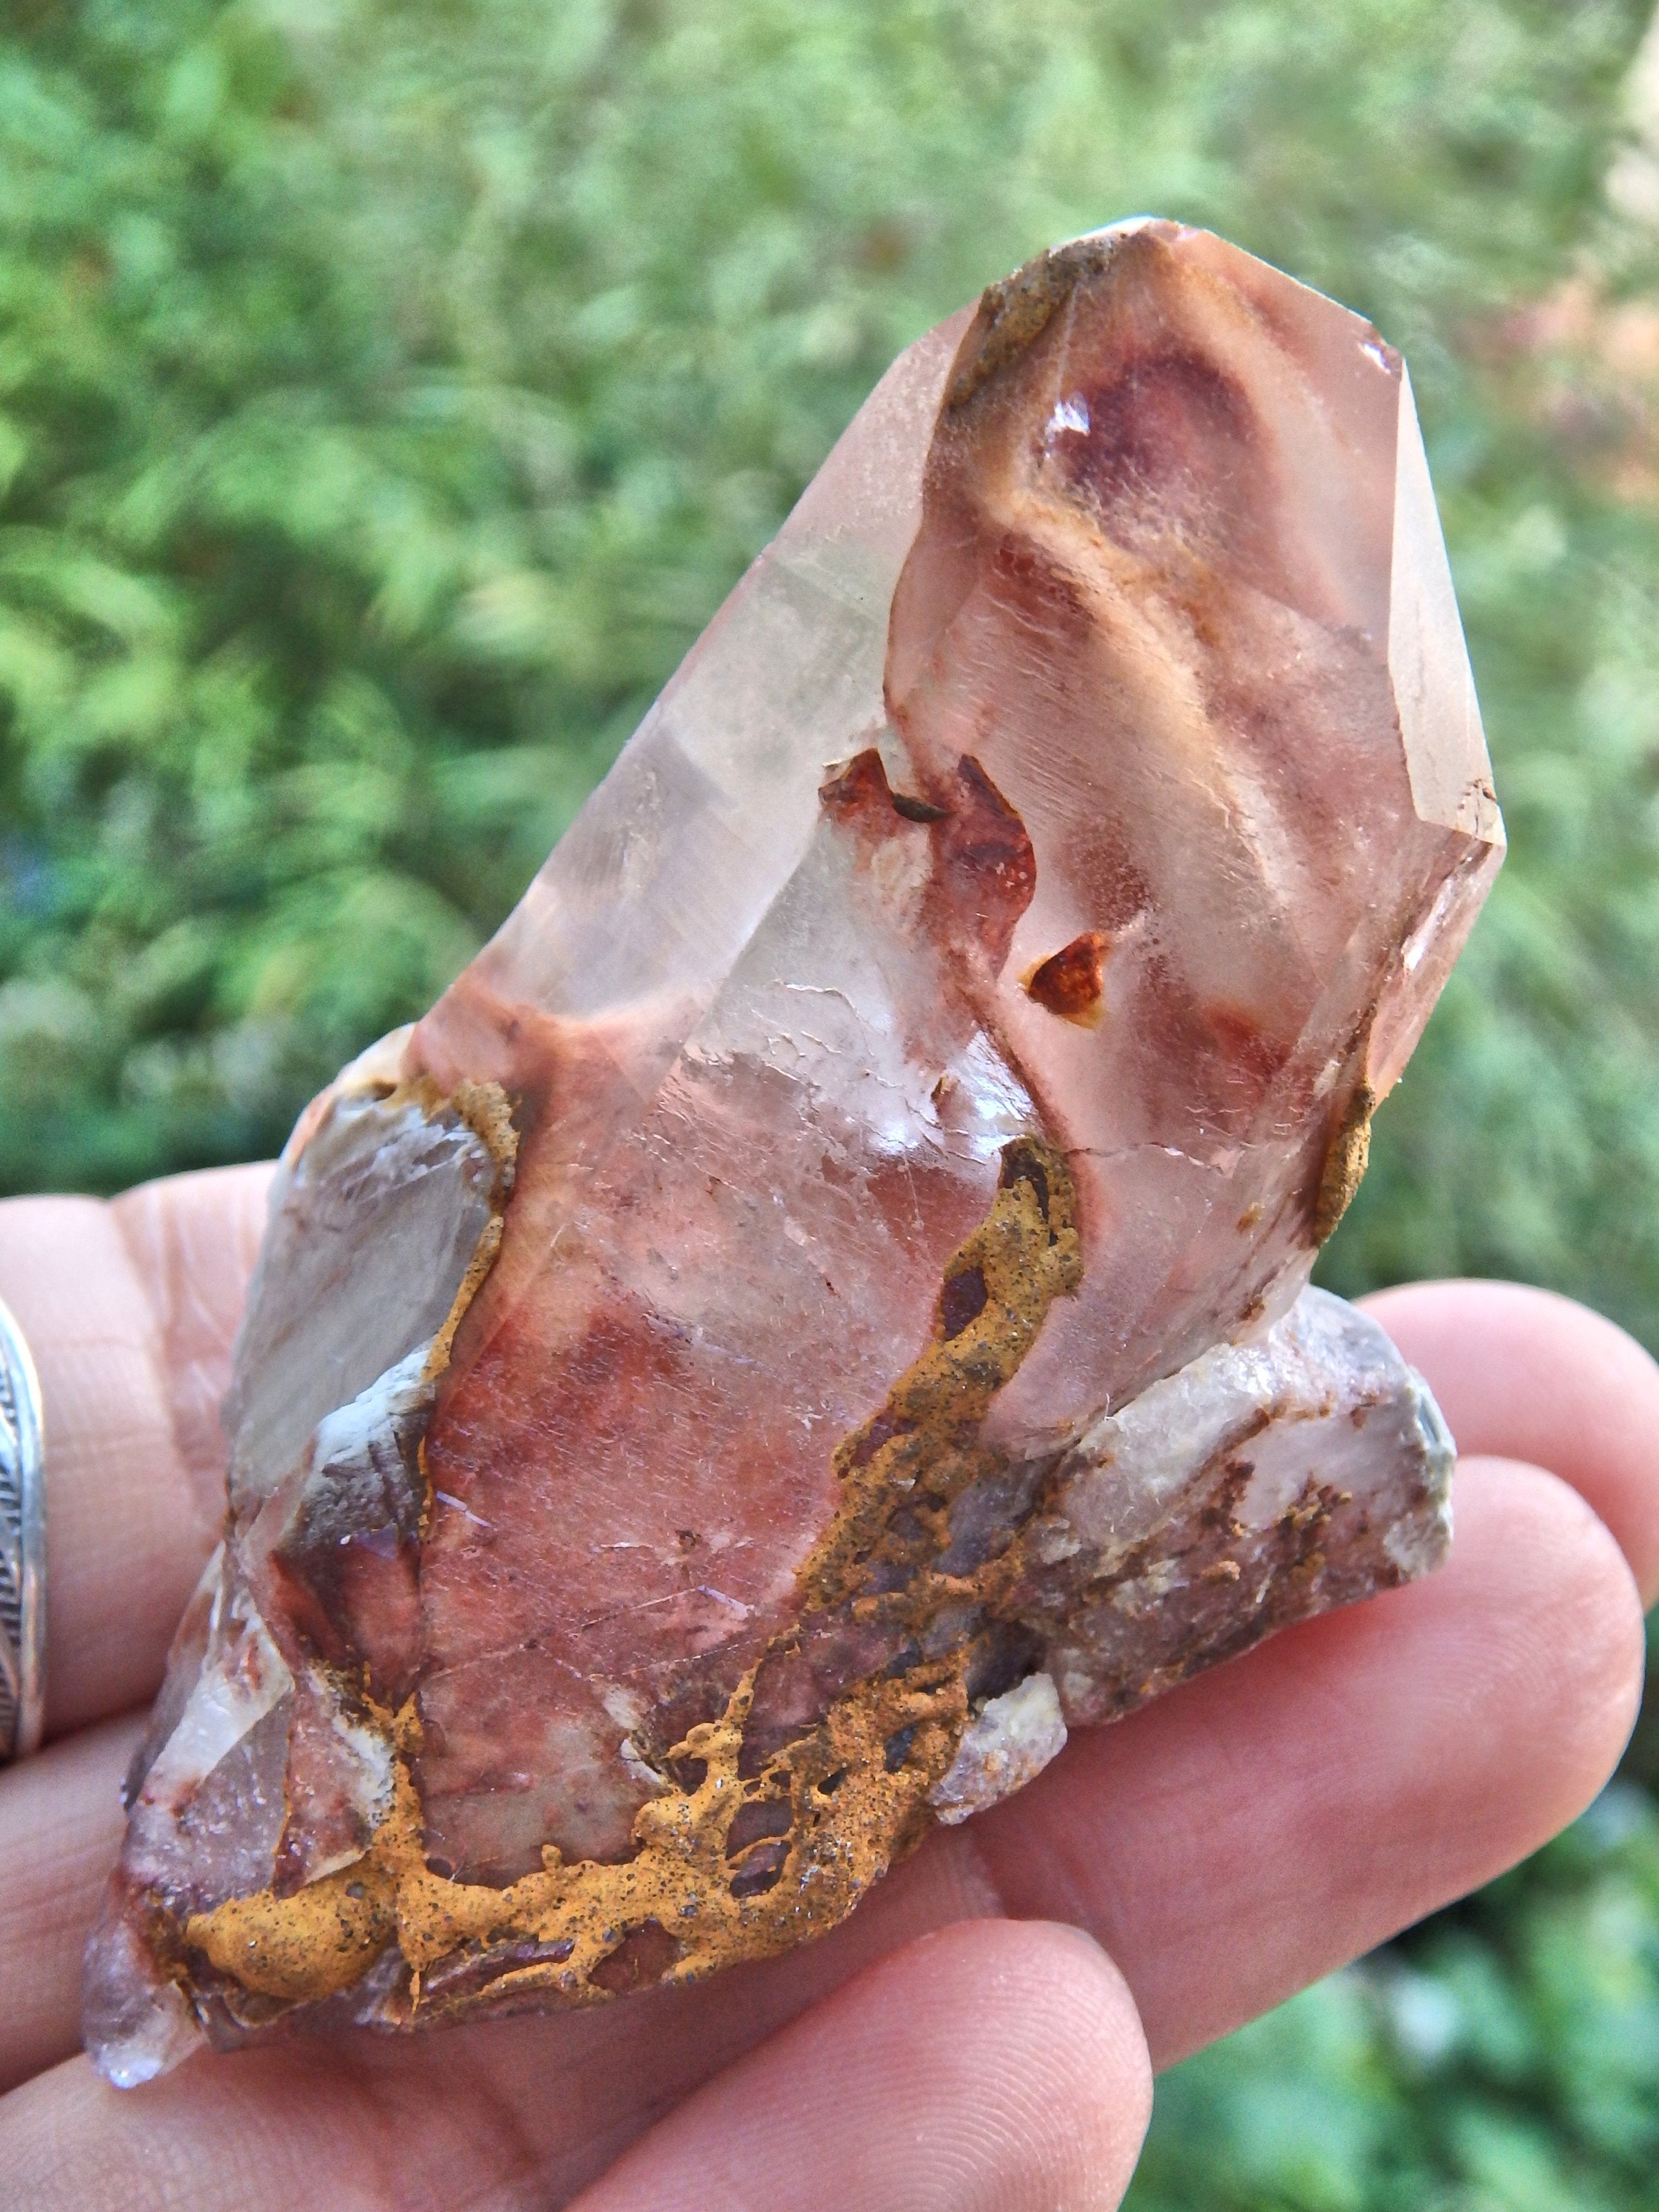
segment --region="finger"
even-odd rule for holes
[[[1165,2042],[1170,2049],[1203,2039],[1207,2033],[1218,2033],[1235,2017],[1243,2016],[1254,2001],[1230,1990],[1224,1976],[1217,1985],[1210,2005],[1193,2004],[1187,2006],[1184,2020],[1181,2005],[1176,2000],[1178,1991],[1165,2001],[1168,2033]],[[1437,1871],[1437,1887],[1427,1886],[1413,1899],[1397,1898],[1392,1921],[1402,1921],[1430,1908],[1443,1898],[1484,1878],[1503,1857],[1484,1863],[1474,1854],[1450,1875],[1443,1868]],[[1346,1952],[1342,1943],[1333,1948],[1327,1939],[1315,1953],[1318,1963],[1301,1970],[1304,1973],[1319,1971]],[[1553,1735],[1569,1759],[1574,1752],[1577,1739],[1571,1721],[1564,1731],[1558,1729]],[[1386,1930],[1381,1925],[1360,1936],[1350,1934],[1345,1949],[1358,1948]],[[1260,1991],[1266,1988],[1274,1994],[1283,1993],[1271,1976],[1255,1985],[1260,2002],[1271,2001]],[[1129,1732],[1141,1731],[1145,1741],[1145,1722],[1160,1723],[1164,1714],[1154,1713],[1129,1724]],[[1378,1822],[1374,1808],[1364,1815],[1380,1838],[1389,1833],[1386,1819]],[[1512,1857],[1539,1838],[1536,1834],[1516,1843],[1501,1856]],[[1244,1674],[1256,1662],[1246,1662],[1218,1680],[1225,1683]],[[1202,1692],[1213,1698],[1216,1685],[1197,1686],[1182,1695],[1190,1698]],[[1460,1542],[1458,1557],[1461,1563],[1468,1553],[1469,1538],[1474,1532],[1466,1525],[1463,1541]],[[1472,1678],[1468,1686],[1471,1701],[1478,1705],[1481,1692],[1478,1678]],[[1242,1911],[1247,1914],[1252,1910],[1249,1896],[1238,1897],[1235,1883],[1233,1893]],[[1172,1706],[1163,1709],[1175,1726],[1182,1700],[1178,1698]],[[1293,1973],[1287,1980],[1281,1971],[1278,1978],[1285,1989],[1295,1985],[1297,1976]],[[1272,1662],[1276,1671],[1282,1671],[1281,1662],[1270,1653],[1262,1656]],[[1133,1875],[1133,1852],[1127,1853],[1132,1888]],[[1539,1834],[1555,1823],[1557,1815],[1550,1814]],[[1501,1807],[1504,1795],[1501,1790],[1494,1794],[1493,1803]],[[1212,1882],[1209,1886],[1212,1894],[1222,1894],[1222,1888]],[[1559,1818],[1568,1818],[1575,1807],[1570,1804]],[[1320,1925],[1316,1915],[1310,1933],[1318,1933]],[[1604,1619],[1616,1618],[1617,1605]],[[1593,1646],[1588,1643],[1582,1647],[1588,1656]],[[1525,1601],[1516,1601],[1524,1613]],[[1540,1796],[1537,1802],[1545,1803],[1550,1801]],[[861,1916],[861,1923],[867,1920],[867,1916]],[[1310,1637],[1316,1632],[1304,1632]]]
[[[84,1949],[125,1826],[119,1789],[145,1725],[145,1715],[134,1713],[54,1745],[0,1776],[0,2092],[70,2057],[80,2047],[80,1979]],[[656,2084],[694,2087],[709,2069],[740,2054],[750,2039],[894,1947],[952,1921],[996,1911],[996,1900],[971,1861],[954,1855],[930,1855],[898,1870],[849,1926],[809,1954],[811,1973],[739,1969],[718,1988],[742,1985],[742,2029],[710,2016],[696,2027],[696,2051],[677,2059],[665,2048],[653,2062]],[[594,2124],[614,2129],[632,2107],[633,2095],[616,2096],[617,2073],[607,2043],[593,2060]],[[564,2056],[572,2075],[586,2062],[579,2050]]]
[[[1409,1285],[1381,1293],[1363,1303],[1431,1384],[1462,1453],[1521,1459],[1549,1468],[1584,1496],[1620,1541],[1647,1605],[1659,1598],[1659,1364],[1618,1326],[1582,1305],[1549,1292],[1501,1282],[1450,1281]]]
[[[54,1735],[128,1709],[154,1692],[172,1634],[222,1518],[222,1467],[205,1466],[198,1399],[228,1376],[228,1354],[262,1216],[264,1169],[174,1178],[112,1206],[86,1198],[18,1199],[0,1204],[0,1293],[17,1317],[40,1370],[46,1429],[47,1566],[47,1731]],[[212,1315],[224,1350],[216,1367],[205,1346]],[[189,1451],[181,1449],[173,1385],[176,1375]]]
[[[1150,2069],[1122,1978],[1091,1942],[1068,1929],[981,1922],[902,1948],[835,1995],[658,2128],[583,2203],[586,2212],[634,2206],[818,2207],[1107,2208],[1119,2203],[1150,2111]],[[353,2050],[296,2045],[240,2060],[196,2063],[143,2093],[111,2092],[78,2060],[41,2077],[0,2103],[0,2148],[18,2201],[44,2212],[118,2203],[129,2212],[190,2203],[199,2212],[289,2212],[293,2203],[326,2203],[333,2212],[559,2204],[639,2126],[639,2106],[668,2085],[641,2070],[632,2075],[634,2116],[610,2138],[590,2127],[573,2143],[568,2113],[582,2091],[561,2063],[573,2045],[607,2040],[602,2023],[584,2018],[459,2032],[443,2050],[419,2042],[385,2063],[385,2045],[363,2038]]]
[[[1138,2021],[1122,1978],[1088,1938],[1048,1923],[963,1923],[901,1950],[811,2010],[763,2049],[708,2084],[619,2160],[579,2202],[578,2212],[699,2212],[712,2205],[749,2212],[842,2212],[848,2205],[929,2212],[973,2207],[997,2212],[1109,2212],[1127,2189],[1151,2110],[1151,2072]]]
[[[1514,1862],[1581,1809],[1614,1761],[1634,1711],[1640,1673],[1640,1617],[1629,1572],[1606,1529],[1568,1488],[1536,1469],[1477,1462],[1459,1476],[1459,1532],[1449,1567],[1427,1582],[1289,1632],[1110,1729],[1077,1736],[1061,1761],[1001,1811],[944,1834],[882,1886],[848,1926],[818,1946],[665,1998],[638,1999],[596,2014],[463,2031],[411,2048],[363,2039],[195,2062],[155,2093],[185,2132],[204,2131],[212,2166],[222,2128],[243,2129],[240,2097],[288,2099],[295,2122],[343,2083],[385,2067],[415,2100],[458,2098],[475,2078],[486,2087],[498,2123],[530,2134],[543,2171],[586,2179],[595,2142],[617,2148],[677,2097],[872,1958],[930,1926],[999,1909],[1088,1927],[1123,1966],[1159,2062],[1166,2064]],[[133,2125],[123,2100],[110,2100],[122,2131]],[[9,2152],[0,2105],[0,2171]]]
[[[29,1342],[40,1376],[46,1437],[47,1620],[47,1730],[56,1734],[131,1705],[157,1681],[167,1643],[211,1539],[178,1465],[153,1314],[111,1209],[93,1200],[57,1198],[9,1201],[0,1214],[0,1288]]]
[[[734,1969],[707,1984],[594,2011],[495,2021],[412,2039],[353,2034],[301,2037],[226,2057],[205,2053],[163,2081],[128,2094],[97,2083],[58,2012],[57,2047],[36,2056],[44,2071],[26,2094],[0,2098],[0,2170],[36,2126],[76,2140],[85,2157],[65,2170],[66,2201],[79,2203],[68,2183],[78,2175],[90,2191],[110,2167],[154,2160],[206,2212],[216,2182],[238,2177],[237,2212],[257,2212],[268,2179],[280,2185],[272,2200],[288,2212],[283,2136],[289,2130],[336,2145],[343,2160],[362,2133],[404,2143],[415,2130],[434,2169],[537,2173],[536,2204],[562,2203],[674,2102],[866,1966],[928,1931],[997,1911],[995,1898],[969,1855],[948,1850],[921,1854],[880,1886],[854,1919],[824,1941],[783,1959]],[[77,1981],[84,1936],[67,1925],[47,1947],[22,1943],[10,1971],[17,1984],[36,1973],[69,1991]],[[76,1799],[71,1837],[95,1865],[100,1848],[113,1856],[97,1788]],[[21,1865],[44,1840],[50,1807],[36,1802],[37,1829],[24,1829],[9,1863]],[[122,2197],[130,2212],[151,2199]]]
[[[1159,2067],[1226,2032],[1517,1861],[1577,1815],[1611,1771],[1633,1723],[1642,1682],[1642,1616],[1631,1575],[1610,1534],[1577,1494],[1541,1469],[1478,1461],[1459,1470],[1453,1557],[1441,1575],[1292,1630],[1116,1725],[1075,1739],[1066,1755],[1014,1800],[963,1830],[1010,1912],[1069,1920],[1091,1929],[1125,1972]]]
[[[0,1776],[0,2089],[7,2088],[61,2058],[78,2045],[81,1957],[124,1826],[119,1782],[142,1733],[143,1721],[134,1715],[53,1746]]]

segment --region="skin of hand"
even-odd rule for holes
[[[49,1743],[0,1781],[0,2172],[30,2212],[288,2212],[303,2203],[341,2212],[506,2212],[575,2203],[585,2212],[1107,2212],[1127,2188],[1150,2110],[1152,2074],[1524,1856],[1586,1806],[1617,1761],[1640,1698],[1643,1607],[1659,1590],[1659,1368],[1612,1324],[1560,1298],[1507,1285],[1447,1282],[1389,1291],[1370,1307],[1431,1384],[1461,1443],[1452,1561],[1428,1581],[1291,1631],[1109,1729],[1079,1735],[1036,1783],[994,1813],[935,1836],[836,1934],[790,1956],[589,2013],[523,2018],[414,2038],[307,2037],[228,2057],[204,2056],[141,2092],[109,2090],[76,2051],[80,1952],[121,1832],[118,1784],[222,1506],[216,1410],[263,1217],[268,1169],[173,1177],[112,1202],[43,1197],[0,1205],[0,1283],[40,1366],[49,1442]]]

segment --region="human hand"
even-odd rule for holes
[[[1452,1562],[1431,1580],[1292,1630],[1109,1729],[1083,1735],[1017,1799],[961,1828],[940,1831],[833,1936],[792,1955],[597,2011],[483,2024],[404,2040],[357,2033],[198,2059],[145,2090],[115,2093],[76,2054],[81,1950],[120,1835],[119,1786],[176,1621],[217,1532],[222,1500],[216,1413],[270,1173],[256,1167],[171,1179],[118,1200],[23,1199],[0,1206],[0,1283],[40,1364],[47,1417],[50,1557],[47,1748],[0,1779],[0,2175],[30,2212],[283,2212],[314,2203],[334,2212],[498,2212],[580,2201],[581,2212],[969,2207],[1004,2212],[1115,2206],[1128,2180],[1150,2107],[1150,2075],[1532,1850],[1586,1805],[1618,1757],[1640,1695],[1643,1604],[1659,1594],[1659,1367],[1611,1324],[1564,1300],[1500,1284],[1414,1285],[1370,1304],[1433,1388],[1462,1445]]]

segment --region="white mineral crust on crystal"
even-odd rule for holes
[[[1066,1742],[1066,1729],[1054,1680],[1040,1668],[1006,1693],[988,1700],[965,1730],[952,1765],[929,1794],[929,1801],[943,1825],[957,1825],[1027,1784],[1056,1756]]]

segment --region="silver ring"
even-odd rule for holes
[[[45,1461],[42,1407],[38,1377],[25,1340],[7,1306],[0,1300],[0,1763],[23,1758],[39,1748],[43,1726],[46,1612]]]

